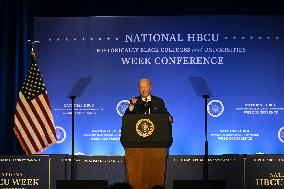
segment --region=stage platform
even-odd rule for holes
[[[227,189],[253,189],[260,188],[264,186],[269,186],[274,189],[283,188],[284,182],[284,155],[259,155],[219,155],[209,156],[209,180],[226,180]],[[67,155],[56,155],[19,156],[0,156],[0,189],[9,188],[17,189],[20,188],[45,189],[56,189],[56,180],[61,180],[70,179],[70,168],[71,156]],[[126,182],[125,165],[124,156],[89,156],[81,155],[76,157],[76,162],[75,167],[76,173],[75,177],[79,180],[107,180],[109,185],[118,182]],[[170,155],[167,160],[166,183],[166,188],[172,188],[173,180],[202,180],[202,156],[188,155]]]

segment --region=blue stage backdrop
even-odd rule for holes
[[[153,17],[105,17],[34,18],[34,40],[39,40],[40,44],[36,48],[38,61],[49,94],[59,141],[42,153],[71,153],[71,101],[67,97],[72,88],[81,77],[92,77],[92,80],[80,98],[75,101],[76,112],[75,117],[75,153],[90,155],[124,155],[124,150],[119,141],[122,120],[122,116],[132,96],[138,95],[137,81],[141,78],[149,78],[152,82],[152,94],[163,98],[169,111],[174,118],[173,129],[173,135],[174,141],[170,149],[170,154],[174,155],[185,154],[203,154],[205,137],[204,130],[204,100],[196,95],[194,89],[189,80],[189,76],[201,76],[205,79],[213,94],[208,102],[208,126],[209,154],[254,154],[258,153],[275,154],[284,153],[284,60],[284,16],[197,16]]]

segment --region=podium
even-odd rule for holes
[[[125,149],[125,155],[126,171],[128,183],[132,186],[133,189],[149,189],[155,185],[159,185],[164,186],[165,181],[166,159],[168,155],[168,149],[171,145],[173,141],[172,136],[172,130],[169,121],[168,115],[164,114],[127,114],[123,116],[122,122],[121,137],[120,139],[121,143]]]

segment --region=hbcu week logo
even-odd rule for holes
[[[224,111],[224,107],[223,103],[219,100],[211,100],[207,105],[207,110],[208,114],[212,116],[213,117],[219,117]]]
[[[66,132],[64,128],[59,126],[56,126],[55,128],[57,139],[56,143],[61,143],[65,141],[66,137]]]
[[[278,138],[280,141],[280,142],[284,143],[284,126],[282,127],[278,130]]]
[[[128,100],[122,100],[118,102],[116,108],[117,113],[121,116],[123,116],[130,103],[130,101]]]

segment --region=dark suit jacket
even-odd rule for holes
[[[161,98],[151,95],[151,100],[148,104],[150,108],[150,114],[166,114],[172,117],[165,106],[165,104],[163,100]],[[129,108],[126,109],[125,114],[144,114],[147,110],[145,107],[145,102],[143,101],[141,96],[139,96],[134,98],[138,99],[136,105],[135,103],[134,110],[132,111],[130,111]]]
[[[151,95],[151,102],[149,106],[150,106],[150,114],[165,114],[169,115],[173,120],[173,118],[170,114],[165,106],[165,104],[163,100],[161,98]],[[141,96],[135,97],[137,100],[138,98],[137,102],[134,107],[133,111],[130,111],[129,108],[126,109],[125,114],[145,114],[146,109],[145,108],[145,102],[143,101]],[[169,154],[169,150],[167,147],[167,155]]]

